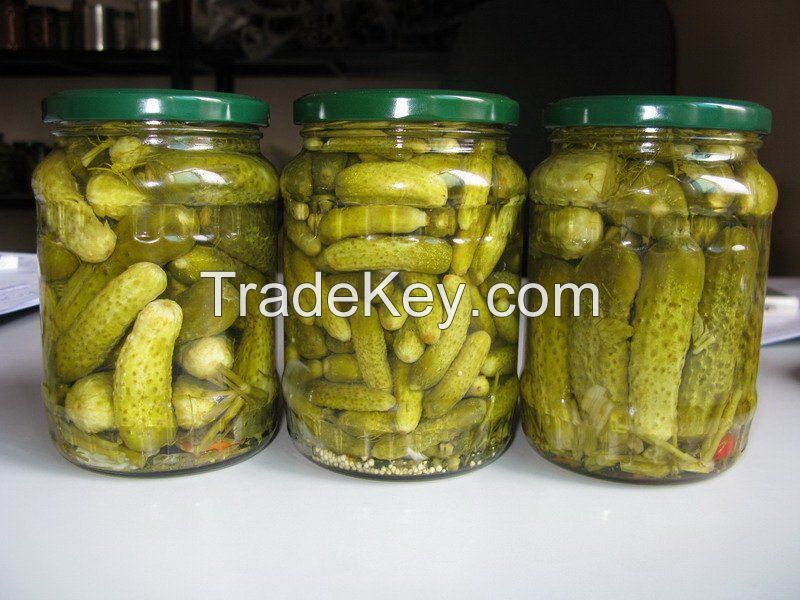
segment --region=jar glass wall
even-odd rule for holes
[[[422,477],[457,473],[486,463],[504,451],[512,436],[518,392],[517,365],[518,320],[516,315],[493,317],[486,308],[487,290],[498,281],[519,288],[521,241],[518,223],[526,192],[525,174],[506,152],[507,125],[516,121],[516,104],[504,97],[472,94],[473,100],[511,116],[504,121],[466,122],[462,99],[446,92],[418,90],[373,90],[315,95],[297,101],[295,119],[303,124],[303,151],[283,171],[281,183],[285,207],[284,276],[290,293],[321,274],[321,313],[310,317],[293,310],[286,322],[286,365],[283,377],[289,431],[299,450],[313,461],[338,471],[374,477]],[[355,314],[345,317],[334,315],[327,302],[333,286],[350,283],[360,296]],[[393,272],[397,274],[385,288],[397,315],[379,298],[366,316],[365,275],[370,276],[373,288]],[[403,294],[424,298],[413,309],[429,311],[427,315],[409,315],[402,303]],[[455,302],[451,323],[445,321],[446,305]],[[300,307],[312,301],[300,295]],[[508,303],[508,292],[497,304]]]
[[[752,130],[723,130],[725,105],[712,115],[703,103],[719,108],[717,100],[685,99],[689,112],[681,113],[681,99],[634,98],[620,109],[613,97],[604,105],[601,99],[569,99],[550,108],[553,152],[533,173],[529,182],[532,199],[529,279],[551,292],[557,284],[595,285],[600,311],[592,316],[592,294],[582,288],[568,292],[559,317],[552,305],[539,317],[528,319],[525,367],[522,378],[523,426],[527,438],[546,458],[577,471],[609,478],[654,482],[704,477],[730,467],[744,450],[756,403],[756,385],[769,246],[770,220],[778,196],[774,181],[756,158],[761,134],[769,128],[769,111],[748,103],[732,103],[733,110],[750,111]],[[649,114],[666,115],[652,127],[625,127],[625,122],[640,124],[628,108],[645,120],[643,106],[654,108]],[[586,110],[579,119],[567,112],[581,106]],[[594,126],[600,120],[619,126]],[[580,309],[580,316],[573,314],[573,300]],[[696,127],[680,127],[683,119]],[[718,128],[701,128],[708,121]]]
[[[272,438],[279,420],[272,320],[259,314],[257,298],[248,294],[246,311],[240,311],[240,283],[264,284],[275,279],[278,175],[259,152],[259,126],[246,123],[192,121],[208,102],[243,102],[268,115],[265,104],[242,96],[221,95],[206,99],[187,93],[129,90],[65,92],[46,100],[45,110],[54,126],[55,148],[37,167],[32,182],[37,201],[44,368],[43,392],[52,436],[61,453],[75,464],[116,473],[153,473],[177,471],[218,464],[256,451]],[[82,110],[93,102],[105,104],[109,111],[126,118],[94,120]],[[215,271],[236,272],[235,277],[220,280],[220,312],[215,312],[215,280],[200,274]],[[148,101],[161,101],[160,115],[137,114]],[[170,103],[183,103],[178,111],[169,112]]]

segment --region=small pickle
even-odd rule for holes
[[[592,250],[599,243],[603,236],[603,222],[600,214],[594,210],[578,207],[564,207],[562,208],[543,210],[535,212],[533,216],[533,225],[534,237],[531,243],[536,251],[545,253],[562,259],[569,260],[580,258]]]
[[[371,388],[388,391],[392,390],[392,374],[387,355],[387,345],[377,312],[373,310],[370,316],[366,316],[360,310],[351,317],[351,322],[355,354],[360,370],[363,375],[365,383]]]
[[[548,303],[548,307],[542,315],[528,321],[527,356],[524,378],[528,384],[521,387],[524,401],[535,412],[535,419],[544,448],[558,456],[567,458],[578,453],[578,411],[570,390],[568,361],[569,353],[569,319],[566,315],[556,316],[553,303]],[[531,280],[539,284],[550,294],[554,294],[555,285],[569,283],[575,279],[572,266],[563,261],[551,258],[543,258],[533,264]]]
[[[355,411],[384,411],[393,408],[395,404],[395,398],[388,392],[359,384],[333,383],[320,380],[313,380],[308,387],[309,401],[317,406],[336,409]]]
[[[127,215],[131,207],[146,205],[149,201],[149,197],[124,177],[115,173],[102,171],[90,177],[86,189],[86,200],[92,207],[95,213],[100,217],[108,217],[119,220]]]
[[[113,395],[115,419],[121,439],[129,449],[149,455],[156,453],[162,447],[174,441],[177,426],[171,400],[172,355],[175,342],[181,329],[182,315],[179,304],[169,300],[157,300],[147,305],[140,313],[120,352],[115,371]]]
[[[269,163],[258,155],[219,151],[173,150],[160,150],[149,155],[142,166],[134,171],[135,182],[140,188],[148,190],[156,199],[190,205],[222,205],[263,204],[277,198],[279,185],[277,173]]]
[[[65,154],[58,150],[51,153],[37,165],[32,177],[32,186],[35,197],[44,206],[44,219],[48,228],[55,232],[64,245],[84,262],[97,263],[106,260],[111,254],[116,244],[116,236],[109,224],[99,220],[79,191],[77,182],[69,169]]]
[[[220,312],[216,315],[215,298],[215,281],[211,279],[201,279],[176,298],[176,302],[180,305],[183,313],[183,325],[178,339],[183,342],[205,337],[213,336],[223,332],[231,326],[238,316],[239,306],[239,294],[231,284],[223,281],[221,285]]]
[[[113,401],[113,372],[106,371],[91,374],[75,382],[66,394],[65,405],[65,411],[68,418],[77,428],[86,433],[93,434],[111,430],[115,428]]]
[[[166,275],[160,267],[151,263],[137,263],[109,282],[90,302],[65,332],[58,339],[55,349],[56,374],[63,381],[73,381],[90,373],[102,364],[107,355],[121,338],[142,309],[166,289]]]
[[[671,171],[661,164],[656,163],[651,165],[629,164],[621,176],[622,182],[616,194],[609,199],[604,210],[607,217],[615,224],[626,227],[642,236],[659,238],[679,233],[687,228],[688,209],[686,199],[680,184]]]
[[[413,389],[429,389],[440,381],[461,349],[466,339],[471,317],[471,304],[464,279],[454,275],[448,275],[443,279],[446,294],[451,304],[457,302],[456,312],[450,326],[443,330],[439,340],[428,347],[420,358],[414,363],[411,373],[410,384]]]
[[[540,164],[532,174],[530,180],[530,196],[545,205],[571,205],[589,207],[599,204],[611,196],[617,188],[621,161],[611,153],[603,150],[579,150],[575,149],[554,154]]]
[[[421,273],[434,274],[445,273],[449,269],[453,252],[451,246],[444,240],[424,236],[410,237],[386,237],[344,239],[329,246],[324,253],[325,260],[335,271],[356,271],[379,270],[417,271]]]
[[[394,203],[421,208],[429,208],[442,206],[447,202],[448,191],[444,180],[434,173],[413,163],[373,162],[352,165],[340,172],[336,179],[336,195],[342,202],[357,204],[390,204]]]
[[[630,403],[635,433],[647,435],[660,440],[668,440],[677,434],[677,408],[682,371],[692,332],[692,324],[703,287],[704,275],[704,262],[702,253],[694,241],[687,236],[662,239],[649,249],[644,259],[640,289],[636,296],[631,344],[629,369]]]
[[[397,205],[365,205],[332,209],[323,215],[319,225],[319,235],[322,242],[328,244],[344,238],[386,233],[411,233],[427,225],[427,216],[425,212],[414,207]]]

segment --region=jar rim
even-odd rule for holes
[[[55,93],[45,99],[42,105],[42,121],[49,124],[83,121],[167,121],[187,123],[221,123],[269,127],[270,109],[267,103],[254,97],[237,94],[188,90],[121,88],[97,88],[99,89],[68,90]]]
[[[412,88],[386,88],[382,89],[357,89],[307,94],[294,101],[294,122],[298,124],[321,123],[333,121],[445,122],[446,121],[506,125],[517,125],[519,118],[519,105],[515,100],[500,94],[482,92]]]
[[[601,127],[656,127],[686,129],[736,131],[747,131],[763,134],[771,133],[772,114],[770,110],[756,103],[747,101],[706,97],[658,95],[607,95],[599,96],[571,97],[554,102],[546,107],[543,114],[543,124],[547,128],[594,126]]]

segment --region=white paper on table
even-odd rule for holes
[[[787,314],[783,311],[772,312],[768,311],[765,314],[762,333],[762,345],[767,345],[800,337],[800,311],[795,311],[791,314]],[[768,287],[795,297],[800,296],[800,278],[788,277],[769,278]]]
[[[36,306],[39,302],[38,275],[37,259],[35,254],[29,253],[20,253],[0,252],[0,316]]]

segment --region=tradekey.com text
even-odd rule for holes
[[[361,308],[366,316],[370,316],[380,301],[394,317],[401,317],[400,309],[412,317],[423,317],[431,313],[434,302],[440,301],[444,312],[444,320],[438,324],[440,330],[447,329],[452,322],[459,304],[467,290],[466,284],[460,282],[452,299],[446,292],[444,283],[437,283],[434,290],[422,283],[414,283],[404,289],[400,307],[386,294],[387,288],[400,274],[394,270],[378,281],[373,282],[372,272],[363,273],[363,288],[359,289],[350,283],[341,282],[331,286],[324,292],[321,272],[315,272],[315,281],[303,283],[296,286],[291,297],[285,285],[278,282],[269,283],[260,287],[254,283],[240,283],[239,288],[239,314],[245,317],[247,310],[247,298],[250,293],[264,296],[259,303],[259,312],[266,317],[289,316],[289,301],[295,313],[303,317],[320,317],[325,309],[340,317],[349,318]],[[552,291],[537,283],[528,283],[521,286],[518,293],[509,283],[497,283],[488,290],[486,301],[489,312],[495,317],[506,317],[518,309],[525,317],[535,318],[545,313],[551,305],[555,316],[561,316],[563,309],[570,310],[569,306],[561,306],[566,298],[574,317],[581,315],[581,293],[591,294],[591,316],[599,317],[599,291],[594,284],[577,285],[573,283],[556,284]],[[234,271],[203,271],[201,277],[214,279],[214,315],[219,317],[222,313],[223,280],[237,278]],[[480,310],[473,307],[472,316],[480,317]],[[517,295],[515,304],[508,297]],[[309,294],[314,303],[308,303]]]

